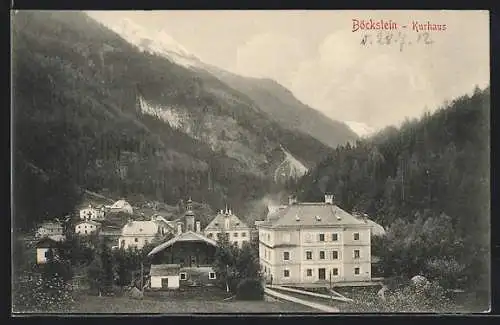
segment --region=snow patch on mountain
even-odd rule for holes
[[[153,54],[157,54],[163,56],[177,64],[181,65],[185,67],[200,66],[201,62],[197,57],[190,52],[163,30],[153,30],[137,24],[128,18],[124,18],[117,22],[110,24],[106,24],[107,26],[122,37],[127,41],[142,50]]]
[[[376,130],[365,123],[353,121],[344,121],[345,124],[354,132],[360,137],[367,137],[373,134]]]
[[[274,174],[274,178],[276,182],[283,180],[294,178],[299,178],[308,172],[308,168],[305,166],[281,145],[280,144],[281,149],[285,155],[285,158],[277,168]]]

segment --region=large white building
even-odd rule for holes
[[[209,238],[217,240],[221,235],[225,234],[228,238],[230,243],[235,243],[241,248],[244,242],[250,241],[250,236],[251,228],[247,224],[242,221],[235,215],[234,215],[231,210],[226,209],[225,211],[221,210],[217,215],[207,226],[204,231],[205,235]]]
[[[325,202],[299,203],[291,199],[288,206],[280,209],[269,215],[266,221],[258,224],[259,236],[259,255],[261,267],[267,279],[272,279],[273,284],[291,284],[341,282],[371,281],[371,231],[373,224],[367,222],[366,218],[353,216],[334,204],[332,195],[325,195]]]
[[[128,249],[129,247],[134,248],[140,249],[155,240],[159,234],[160,236],[160,230],[158,224],[154,221],[130,221],[123,227],[121,236],[119,238],[119,248]]]

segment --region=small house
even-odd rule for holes
[[[52,236],[58,236],[63,235],[63,227],[61,223],[59,222],[43,222],[45,223],[41,224],[39,228],[38,228],[35,237],[40,238]]]
[[[158,264],[156,265],[152,264],[150,270],[150,283],[151,289],[164,290],[178,289],[180,285],[179,283],[180,273],[180,264]]]
[[[56,250],[64,239],[64,236],[54,236],[52,237],[45,237],[38,241],[35,246],[36,248],[36,258],[37,264],[42,264],[46,263],[50,256],[57,257],[57,252]]]
[[[94,207],[91,205],[88,206],[79,210],[80,219],[83,220],[94,220],[92,221],[99,220],[104,220],[105,216],[105,212],[104,207],[99,207],[101,208]]]
[[[78,222],[75,227],[75,233],[79,235],[89,235],[96,232],[101,228],[101,224],[97,222],[90,220],[83,220],[85,221]]]
[[[115,213],[122,212],[132,215],[133,213],[133,207],[126,201],[122,199],[115,202],[113,205],[105,207],[107,208],[109,212]]]

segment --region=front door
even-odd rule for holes
[[[168,278],[162,278],[161,281],[161,287],[164,288],[168,288]]]
[[[326,278],[326,270],[325,268],[321,268],[318,270],[319,280],[325,280]]]

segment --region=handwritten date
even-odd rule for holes
[[[430,45],[434,43],[429,32],[412,33],[412,36],[408,37],[406,33],[402,32],[397,32],[380,31],[376,35],[370,34],[363,34],[361,41],[361,45],[366,47],[374,44],[379,45],[384,45],[388,46],[393,45],[399,46],[399,50],[402,51],[405,47],[410,45],[417,44]]]

